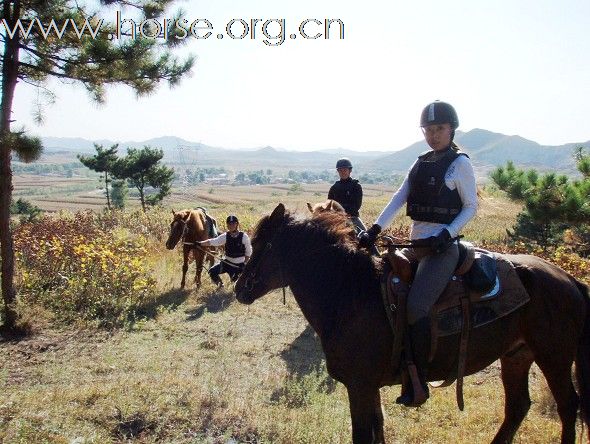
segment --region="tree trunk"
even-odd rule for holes
[[[105,187],[107,202],[107,207],[110,212],[111,209],[110,198],[109,194],[108,183],[108,172],[106,171],[104,172],[105,176]]]
[[[143,212],[145,213],[146,212],[145,199],[144,193],[145,181],[143,177],[143,175],[140,179],[140,185],[138,188],[139,190],[141,203]]]
[[[142,209],[144,213],[146,211],[145,200],[144,195],[143,188],[139,188],[140,198]]]
[[[1,285],[4,304],[4,327],[8,329],[14,328],[17,318],[17,314],[14,305],[16,294],[13,281],[14,275],[14,254],[12,234],[10,227],[10,206],[12,195],[12,182],[11,159],[12,143],[10,139],[10,127],[12,106],[15,88],[17,83],[19,48],[19,38],[11,39],[5,35],[2,71],[2,93],[0,109],[0,255],[2,263],[1,270]],[[15,1],[12,9],[9,1],[3,3],[3,16],[11,28],[20,14],[20,1]]]

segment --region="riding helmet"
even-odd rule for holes
[[[422,112],[420,122],[420,126],[423,127],[431,125],[449,123],[453,130],[459,126],[458,116],[453,106],[448,103],[437,100],[425,106]]]
[[[352,164],[349,158],[342,158],[338,160],[336,164],[336,169],[345,168],[351,168],[352,170]]]
[[[228,217],[227,215],[226,222],[227,224],[232,223],[238,223],[239,221],[237,217],[238,216],[233,215],[229,215]]]

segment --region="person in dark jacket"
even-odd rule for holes
[[[453,106],[445,102],[436,101],[427,105],[422,112],[420,123],[425,139],[431,149],[419,156],[409,171],[402,184],[369,230],[359,234],[359,245],[370,247],[383,229],[390,225],[397,211],[406,203],[406,214],[413,220],[410,237],[416,247],[402,250],[402,254],[419,264],[408,296],[407,309],[411,349],[405,351],[412,354],[424,392],[415,397],[410,389],[403,390],[397,402],[409,406],[418,406],[428,398],[428,391],[425,383],[430,345],[430,327],[429,312],[451,278],[457,264],[459,253],[458,245],[455,239],[466,224],[475,216],[477,208],[477,190],[474,172],[469,157],[452,141],[459,123],[457,114]]]
[[[239,219],[234,215],[229,215],[226,220],[228,231],[214,238],[199,242],[204,246],[225,246],[225,254],[223,259],[209,270],[209,274],[212,280],[219,288],[223,288],[223,283],[219,275],[223,273],[229,274],[231,281],[235,283],[249,259],[252,253],[252,246],[248,234],[239,230]]]
[[[336,167],[340,180],[335,182],[331,187],[328,194],[328,199],[332,199],[341,204],[351,219],[358,231],[365,230],[366,228],[359,216],[359,211],[362,205],[363,191],[361,186],[358,180],[351,177],[352,169],[352,163],[347,157],[337,160]]]

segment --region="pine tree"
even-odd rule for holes
[[[186,41],[173,32],[169,32],[166,39],[143,38],[131,23],[123,31],[101,19],[100,11],[76,0],[2,0],[0,4],[0,23],[5,29],[0,33],[2,73],[2,85],[0,109],[0,210],[1,282],[4,305],[4,327],[10,329],[15,326],[16,314],[14,309],[15,291],[13,283],[14,267],[14,253],[9,211],[12,194],[11,156],[14,152],[23,161],[35,160],[43,149],[39,139],[25,136],[24,132],[11,129],[13,100],[18,81],[25,82],[43,88],[51,77],[67,82],[82,84],[96,101],[103,102],[105,98],[105,86],[112,84],[122,84],[133,88],[139,96],[152,92],[160,81],[166,81],[171,85],[177,84],[193,65],[193,57],[181,61],[172,56],[170,50]],[[141,15],[140,19],[162,16],[165,9],[175,0],[100,0],[100,5],[125,8]],[[116,35],[127,38],[116,39]],[[48,32],[53,21],[54,27]],[[62,32],[59,37],[55,31]]]
[[[112,203],[114,208],[119,209],[124,209],[126,204],[128,189],[127,182],[124,180],[112,180]]]
[[[590,156],[586,154],[583,147],[578,147],[574,152],[574,156],[578,169],[582,176],[582,180],[571,181],[567,176],[550,173],[541,176],[534,170],[525,171],[517,169],[510,163],[493,171],[491,177],[498,187],[506,192],[513,199],[524,200],[525,210],[519,214],[511,236],[535,240],[544,247],[552,243],[561,242],[561,235],[567,228],[579,233],[579,238],[586,239],[590,223]]]
[[[120,179],[125,179],[138,190],[143,211],[146,211],[146,204],[155,205],[171,192],[171,185],[174,174],[174,170],[159,163],[163,157],[163,150],[146,146],[142,149],[129,148],[127,156],[116,161],[114,169],[114,175]],[[159,191],[154,195],[146,196],[146,187],[151,187]]]
[[[107,208],[111,210],[111,204],[109,192],[109,186],[110,180],[109,176],[117,159],[118,144],[113,145],[108,149],[104,149],[103,145],[94,144],[97,154],[93,156],[86,156],[78,155],[78,158],[83,165],[94,171],[103,173],[104,184],[107,201]]]

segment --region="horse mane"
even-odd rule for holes
[[[204,240],[206,237],[206,221],[205,216],[202,210],[198,209],[184,209],[175,213],[174,218],[175,221],[180,220],[184,220],[189,228],[189,232],[194,234],[195,239],[187,239],[191,241],[201,238],[197,235],[200,233],[205,233],[205,238],[200,240]]]
[[[285,244],[296,246],[303,251],[313,251],[313,253],[305,258],[319,271],[306,278],[309,282],[317,280],[318,288],[327,288],[324,296],[336,306],[341,306],[347,300],[352,303],[366,301],[369,295],[380,295],[379,279],[381,268],[381,262],[364,250],[359,250],[355,231],[347,215],[339,212],[327,211],[302,219],[296,218],[286,210],[281,223],[281,230],[288,233]],[[260,220],[255,229],[252,241],[253,245],[270,241],[277,227],[275,221],[271,221],[270,216],[265,216]],[[327,289],[331,285],[335,285],[334,292]],[[287,257],[294,256],[291,252],[285,251]]]
[[[358,246],[356,239],[356,232],[347,215],[344,213],[333,211],[326,211],[314,214],[313,216],[303,219],[298,219],[286,210],[282,221],[284,225],[296,226],[300,225],[305,227],[306,234],[324,239],[330,243],[346,245],[356,250]],[[252,242],[255,242],[264,233],[272,228],[269,215],[262,218],[255,227]]]

